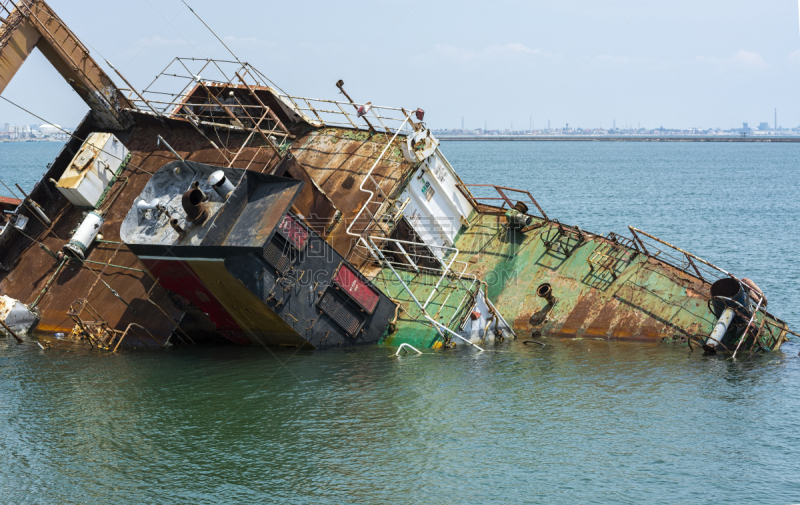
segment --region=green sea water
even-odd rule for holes
[[[303,504],[442,503],[747,503],[800,504],[800,343],[789,342],[782,351],[732,362],[672,345],[547,339],[545,348],[513,342],[482,354],[468,348],[397,358],[384,347],[318,352],[221,346],[107,353],[68,343],[43,351],[37,346],[0,339],[0,503],[294,503]],[[465,181],[529,188],[549,216],[594,232],[625,231],[630,224],[661,237],[742,276],[753,278],[768,295],[770,311],[800,329],[800,270],[794,248],[798,241],[798,177],[796,145],[509,142],[444,143],[443,150]],[[41,144],[0,144],[0,179],[29,189],[55,155],[59,146],[31,155]]]

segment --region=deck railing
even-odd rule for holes
[[[521,202],[525,204],[531,203],[537,208],[540,213],[540,217],[549,221],[549,219],[541,207],[529,191],[490,184],[463,184],[456,184],[477,210],[481,205],[485,205],[500,208],[499,213],[504,213],[508,210],[514,208],[517,202]],[[469,188],[493,188],[499,196],[475,196]]]
[[[410,133],[414,131],[414,123],[408,123],[409,112],[402,108],[371,105],[366,114],[359,114],[358,109],[368,104],[292,95],[285,92],[252,65],[235,61],[178,57],[172,60],[141,93],[131,88],[121,88],[138,110],[161,116],[186,119],[201,124],[225,128],[238,127],[227,122],[228,117],[221,108],[226,97],[211,93],[206,101],[189,102],[190,95],[197,85],[211,90],[244,89],[250,92],[268,89],[280,100],[310,123],[320,127],[328,126],[370,130],[391,135],[401,130]],[[263,104],[229,104],[239,117],[250,115],[250,123],[262,117]],[[375,125],[365,118],[373,119]]]
[[[735,276],[711,263],[697,256],[639,229],[629,226],[634,239],[636,248],[647,256],[668,264],[705,282],[712,283],[722,278]]]

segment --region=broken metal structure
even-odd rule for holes
[[[346,102],[289,95],[247,62],[176,57],[147,88],[137,90],[115,69],[128,88],[117,87],[91,57],[87,49],[42,0],[22,0],[15,6],[6,3],[0,31],[0,91],[37,46],[92,109],[28,196],[31,205],[20,205],[0,235],[0,291],[36,314],[38,334],[67,333],[113,351],[121,345],[150,346],[214,339],[315,348],[375,343],[416,348],[440,348],[461,344],[483,349],[488,344],[524,335],[696,343],[710,351],[776,349],[787,339],[788,325],[766,311],[766,301],[756,286],[654,236],[631,227],[630,236],[593,234],[548,216],[529,191],[484,184],[465,184],[423,122],[424,111],[355,102],[337,82]]]

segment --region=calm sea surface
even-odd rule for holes
[[[686,347],[579,340],[548,340],[545,348],[512,343],[481,355],[469,349],[397,359],[384,347],[313,353],[228,347],[199,347],[111,354],[68,344],[46,351],[0,338],[0,502],[5,503],[436,503],[800,503],[800,344],[789,342],[780,352],[736,362],[690,353]],[[442,149],[467,183],[490,183],[530,189],[549,216],[594,232],[626,232],[628,224],[643,229],[759,284],[769,297],[771,311],[800,329],[800,267],[796,250],[799,239],[800,144],[449,142]],[[16,181],[28,191],[60,148],[58,144],[5,144],[0,144],[0,177],[9,187]]]

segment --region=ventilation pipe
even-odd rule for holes
[[[227,178],[222,170],[217,170],[209,176],[208,183],[217,193],[223,200],[227,200],[231,193],[235,189],[232,183]]]

